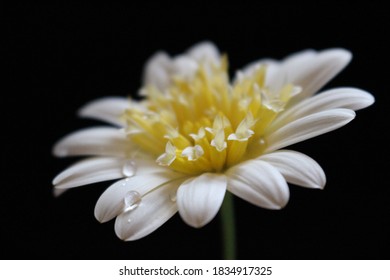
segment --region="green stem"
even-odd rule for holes
[[[224,200],[221,209],[222,234],[223,242],[223,257],[227,260],[236,258],[236,243],[235,222],[234,211],[233,196],[230,192],[226,192]]]

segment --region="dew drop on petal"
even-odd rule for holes
[[[124,198],[124,211],[127,212],[133,210],[138,207],[141,202],[141,194],[136,191],[131,191],[127,192]]]
[[[136,165],[135,161],[131,160],[126,160],[123,166],[122,171],[123,175],[127,177],[131,177],[135,175],[136,169]]]

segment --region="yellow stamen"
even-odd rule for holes
[[[221,171],[223,168],[225,164],[226,157],[227,151],[227,144],[225,140],[225,136],[224,129],[222,128],[215,133],[215,137],[211,142],[211,144],[209,144],[213,147],[210,149],[211,161],[213,168],[217,171]]]
[[[156,87],[148,85],[141,90],[146,98],[142,103],[143,106],[133,106],[125,112],[123,118],[127,123],[126,131],[130,140],[139,146],[142,150],[156,156],[156,163],[187,174],[199,174],[205,172],[219,172],[244,160],[260,155],[266,145],[262,140],[265,130],[275,118],[283,109],[293,95],[300,89],[290,84],[286,85],[278,92],[272,92],[266,85],[266,67],[262,66],[255,69],[252,74],[241,74],[234,84],[230,84],[227,72],[227,59],[224,55],[218,64],[212,64],[206,61],[199,63],[193,76],[180,77],[171,77],[171,85],[161,93]]]

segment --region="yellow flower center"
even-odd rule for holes
[[[155,86],[147,86],[143,90],[147,98],[142,101],[143,106],[135,106],[125,111],[124,115],[127,125],[127,131],[129,139],[143,150],[155,156],[157,163],[187,174],[199,174],[205,172],[219,172],[242,161],[259,156],[267,144],[263,138],[265,130],[293,95],[296,88],[290,84],[284,86],[276,92],[266,87],[265,83],[266,67],[255,69],[251,75],[242,75],[233,83],[229,82],[227,70],[227,60],[224,55],[217,66],[204,62],[200,64],[193,77],[188,78],[172,77],[171,85],[162,93]]]

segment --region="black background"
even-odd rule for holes
[[[134,242],[122,242],[115,235],[112,222],[101,225],[94,218],[93,211],[96,200],[109,183],[101,183],[72,190],[57,199],[52,196],[51,180],[59,172],[72,163],[75,159],[57,159],[51,156],[52,145],[64,135],[77,129],[97,124],[93,121],[77,119],[75,111],[88,101],[104,96],[117,95],[124,96],[134,94],[140,86],[143,64],[147,58],[161,48],[172,54],[181,53],[193,44],[206,39],[215,42],[221,50],[229,55],[230,69],[238,69],[247,63],[265,56],[279,58],[306,48],[323,49],[331,47],[344,47],[354,53],[352,64],[325,87],[353,86],[367,90],[375,96],[376,104],[359,112],[352,123],[341,129],[291,147],[307,154],[319,162],[327,174],[327,185],[324,191],[311,190],[290,186],[291,200],[283,211],[266,211],[236,198],[236,209],[239,259],[389,259],[390,245],[390,212],[388,174],[388,121],[387,114],[389,81],[388,36],[389,17],[387,8],[375,6],[311,6],[268,4],[249,5],[244,3],[214,5],[199,1],[179,6],[169,1],[161,3],[130,4],[126,6],[108,4],[18,5],[6,8],[3,23],[6,29],[3,37],[5,74],[2,90],[2,137],[0,202],[1,218],[0,228],[1,242],[0,259],[215,259],[222,258],[218,217],[202,229],[194,229],[186,225],[177,215],[148,237]]]

